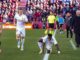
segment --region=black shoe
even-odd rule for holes
[[[77,44],[76,47],[79,48],[79,44]]]

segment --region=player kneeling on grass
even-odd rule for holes
[[[17,47],[20,48],[21,46],[21,51],[25,50],[24,49],[24,45],[25,37],[25,24],[24,26],[25,22],[28,22],[28,20],[26,16],[26,15],[23,14],[23,10],[21,8],[17,11],[19,12],[15,15],[14,19],[15,17],[15,22],[17,23],[16,26],[16,35],[17,43]]]
[[[44,53],[44,46],[46,46],[46,49],[47,53],[51,53],[52,51],[52,49],[53,43],[56,47],[59,54],[60,52],[60,50],[57,42],[53,36],[51,35],[53,34],[48,34],[47,36],[43,37],[39,40],[38,45],[40,49],[40,50],[39,54]]]

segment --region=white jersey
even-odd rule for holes
[[[46,48],[48,49],[52,49],[53,44],[55,44],[56,46],[57,42],[56,40],[53,35],[51,40],[48,40],[48,36],[46,36],[42,38],[44,43],[46,44]]]
[[[26,23],[24,22],[28,22],[28,20],[26,16],[27,15],[21,14],[23,15],[16,14],[14,18],[16,19],[17,25],[16,23],[16,28],[20,28],[19,29],[25,28],[24,24]]]

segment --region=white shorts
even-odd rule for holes
[[[54,45],[58,44],[58,43],[54,36],[52,36],[53,42],[52,44],[47,44],[46,47],[47,50],[51,50],[53,45],[54,43]]]
[[[21,35],[19,36],[25,37],[25,28],[19,28],[21,29],[17,28],[16,29],[16,35]]]
[[[51,50],[52,48],[52,46],[47,45],[46,48],[47,50]]]

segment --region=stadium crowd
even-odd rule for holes
[[[62,19],[63,17],[65,21],[66,12],[70,12],[74,17],[75,15],[75,13],[77,9],[80,9],[79,5],[80,7],[80,5],[76,3],[76,2],[71,4],[69,1],[66,3],[61,2],[63,1],[55,2],[51,2],[49,1],[45,2],[42,0],[35,0],[37,1],[33,0],[27,0],[26,3],[25,10],[26,8],[25,13],[26,11],[26,15],[28,18],[29,22],[33,24],[33,28],[45,28],[47,25],[47,18],[48,16],[50,11],[53,11],[53,13],[56,17],[56,19],[59,23],[58,19],[60,14],[62,17]],[[17,10],[17,4],[20,0],[19,1],[15,0],[4,0],[0,1],[0,18],[5,24],[7,22],[14,23],[14,16]]]
[[[0,19],[4,22],[13,22],[14,15],[16,7],[16,3],[15,0],[1,0],[0,3]]]

